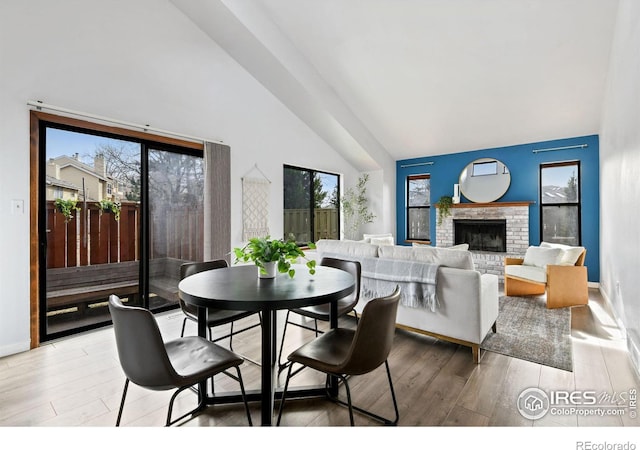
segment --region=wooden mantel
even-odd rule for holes
[[[509,207],[528,206],[536,202],[532,201],[519,201],[517,202],[502,202],[480,203],[460,203],[451,205],[454,208],[475,208],[498,207]]]

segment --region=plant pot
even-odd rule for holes
[[[265,274],[258,266],[258,274],[259,278],[266,279],[270,279],[275,278],[277,271],[277,267],[276,262],[268,262],[264,263],[264,269],[266,272]]]

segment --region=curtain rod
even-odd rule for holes
[[[588,147],[588,144],[581,144],[579,145],[574,145],[570,146],[558,147],[542,149],[535,149],[531,152],[535,153],[551,151],[563,150],[570,149],[580,148],[580,149]]]
[[[143,125],[106,117],[83,112],[48,104],[39,101],[27,100],[27,105],[32,106],[40,110],[44,109],[56,111],[97,120],[116,124],[132,128],[137,128],[141,129],[145,132],[151,132],[178,137],[197,142],[208,142],[226,145],[223,141],[202,138],[156,128],[147,125]]]
[[[419,166],[428,165],[432,165],[435,163],[433,162],[425,162],[423,163],[418,163],[403,165],[399,166],[402,168],[414,167]]]

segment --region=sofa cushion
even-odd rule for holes
[[[549,264],[554,265],[559,264],[563,252],[561,249],[555,248],[531,246],[527,250],[524,257],[523,265],[544,268]]]
[[[395,246],[380,246],[378,252],[380,258],[408,260],[413,261],[419,261],[454,268],[474,270],[475,266],[473,260],[472,255],[469,251],[457,250],[429,246],[421,247]]]
[[[316,242],[317,253],[323,253],[350,256],[355,258],[370,257],[378,257],[378,245],[357,241],[345,241],[321,239]]]
[[[505,265],[505,275],[517,277],[542,283],[546,283],[546,271],[544,268],[535,266],[515,265]]]
[[[544,241],[540,243],[540,247],[549,248],[557,248],[563,251],[559,265],[567,265],[571,266],[575,265],[580,255],[584,252],[585,248],[581,246],[570,246],[562,244],[545,242]]]

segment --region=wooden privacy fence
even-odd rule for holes
[[[297,243],[311,241],[309,234],[310,230],[310,214],[308,209],[284,209],[284,229],[285,237],[293,234]],[[316,242],[320,239],[339,239],[338,209],[332,208],[316,208],[314,211],[314,234],[313,241]]]
[[[123,262],[139,260],[140,236],[140,212],[138,202],[123,202],[119,221],[115,221],[115,215],[108,212],[101,212],[95,202],[87,202],[86,207],[81,203],[77,204],[83,209],[73,212],[73,217],[67,222],[62,214],[58,212],[53,201],[47,201],[47,231],[47,268],[59,268]],[[150,259],[167,257],[193,261],[201,260],[203,251],[203,209],[184,206],[174,206],[155,210],[150,213]]]

